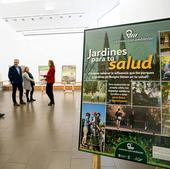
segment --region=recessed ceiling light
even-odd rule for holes
[[[32,18],[30,19],[34,21],[36,19]]]

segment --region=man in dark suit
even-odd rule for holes
[[[27,104],[23,101],[22,97],[23,99],[23,86],[22,84],[23,80],[22,75],[22,71],[20,66],[17,65],[19,65],[19,61],[18,59],[14,59],[14,65],[9,68],[8,76],[10,81],[12,85],[12,98],[14,105],[15,106],[19,106],[19,105],[16,100],[16,92],[18,87],[19,93],[20,104]]]

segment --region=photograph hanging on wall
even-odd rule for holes
[[[82,79],[82,93],[81,100],[80,121],[79,144],[79,150],[96,154],[152,165],[165,168],[170,168],[170,160],[169,156],[170,152],[170,67],[170,18],[165,19],[142,22],[92,29],[85,30],[84,35],[84,43]],[[98,111],[100,115],[98,118]]]
[[[71,84],[76,83],[76,66],[74,65],[63,65],[62,68],[62,83],[67,84]]]

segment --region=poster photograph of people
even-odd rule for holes
[[[82,151],[138,162],[161,167],[170,168],[170,161],[166,153],[162,154],[163,150],[170,154],[170,26],[170,19],[156,20],[143,22],[93,29],[85,30],[84,37],[83,71],[83,80],[80,119],[79,146],[79,150]]]

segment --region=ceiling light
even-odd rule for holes
[[[30,36],[43,35],[47,35],[62,34],[66,34],[79,33],[83,33],[85,28],[86,29],[88,28],[86,27],[80,27],[78,28],[70,28],[60,29],[44,30],[38,30],[22,31],[23,35],[26,36]]]
[[[8,4],[9,3],[16,3],[29,2],[35,1],[35,0],[0,0],[0,3]],[[37,0],[36,1],[40,1],[41,0]]]

